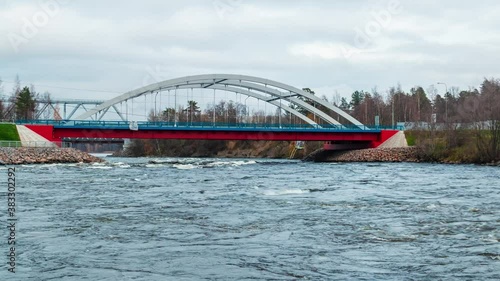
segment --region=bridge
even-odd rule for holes
[[[345,147],[366,148],[377,147],[399,131],[393,129],[387,130],[382,128],[366,126],[336,106],[308,92],[286,84],[258,77],[229,74],[211,74],[184,77],[156,83],[133,90],[99,104],[72,120],[48,121],[38,120],[29,122],[26,126],[50,140],[59,141],[64,139],[183,139],[224,140],[259,140],[282,141],[325,141],[328,148]],[[216,119],[216,91],[227,92],[256,99],[277,107],[278,117],[275,123],[255,123],[245,121],[223,123]],[[158,114],[156,106],[156,96],[167,91],[170,98],[173,92],[173,118],[161,122],[128,121],[128,103],[140,97],[155,96],[154,115]],[[177,99],[181,90],[201,89],[204,95],[213,98],[213,116],[204,116],[211,119],[198,122],[181,122]],[[124,102],[126,107],[126,114],[119,114],[121,121],[102,121],[109,109],[119,112],[118,107],[123,107]],[[300,121],[292,124],[292,116]],[[76,109],[70,115],[75,115]],[[282,111],[287,112],[283,116]]]

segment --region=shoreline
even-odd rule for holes
[[[306,162],[329,163],[418,163],[467,165],[472,164],[486,166],[500,167],[500,162],[496,163],[468,163],[443,161],[439,162],[431,162],[423,160],[419,157],[419,149],[416,147],[405,147],[403,148],[379,148],[358,150],[342,151],[327,151],[320,149],[310,154],[302,160]],[[26,147],[14,148],[0,147],[0,166],[11,165],[36,164],[79,163],[99,163],[106,162],[105,159],[71,148],[32,148]],[[233,159],[238,158],[261,159],[289,159],[287,158],[263,157],[243,157],[240,155],[227,155],[219,158]],[[111,158],[117,157],[128,157],[125,156],[110,155]],[[213,158],[211,157],[192,157],[195,158]],[[127,156],[131,159],[136,157]]]
[[[311,154],[305,158],[305,161],[318,162],[363,162],[367,163],[376,162],[391,162],[395,163],[402,162],[417,163],[426,162],[420,160],[418,149],[415,147],[404,147],[402,148],[379,148],[355,150],[335,151],[328,151],[321,149]]]
[[[0,147],[0,165],[12,165],[35,164],[45,164],[68,163],[101,163],[106,161],[101,158],[93,156],[87,153],[71,148],[38,148],[22,147],[18,148]]]
[[[344,151],[326,151],[321,149],[311,154],[304,159],[304,161],[323,163],[418,163],[437,164],[460,165],[471,165],[469,164],[484,166],[500,167],[500,162],[494,163],[480,163],[451,161],[427,161],[421,158],[420,148],[412,146],[413,147],[389,148],[379,148]]]

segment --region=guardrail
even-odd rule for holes
[[[319,124],[321,125],[297,124],[261,123],[224,123],[202,122],[158,122],[136,121],[104,121],[82,120],[27,120],[23,121],[18,121],[19,124],[23,124],[63,126],[94,127],[130,127],[131,125],[136,126],[140,129],[149,128],[224,128],[247,129],[285,129],[318,130],[404,130],[404,126],[396,126],[392,127],[382,126],[367,126],[345,125]]]
[[[14,148],[23,147],[42,148],[59,147],[68,148],[72,147],[72,144],[68,142],[59,142],[39,141],[0,141],[0,147],[9,147]]]

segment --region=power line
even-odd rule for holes
[[[111,91],[107,90],[86,89],[78,88],[72,88],[68,87],[54,86],[42,84],[28,83],[31,85],[44,87],[60,89],[72,90],[81,91],[85,91],[103,93],[109,93],[120,94],[124,92]],[[3,83],[14,84],[17,82],[9,81],[4,81],[2,80]]]

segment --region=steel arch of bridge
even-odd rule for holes
[[[358,127],[364,129],[364,125],[360,122],[339,108],[307,92],[292,86],[272,80],[251,76],[228,74],[210,74],[204,75],[188,76],[164,81],[156,83],[131,91],[105,102],[77,117],[76,119],[83,120],[106,111],[117,104],[143,95],[153,93],[159,91],[179,89],[192,89],[196,88],[220,90],[237,93],[252,97],[274,105],[290,113],[311,125],[318,125],[315,121],[294,109],[277,101],[283,100],[300,107],[314,114],[329,124],[334,125],[341,125],[339,122],[324,112],[304,101],[300,97],[304,98],[333,111]],[[266,96],[262,94],[270,95],[271,97]]]

